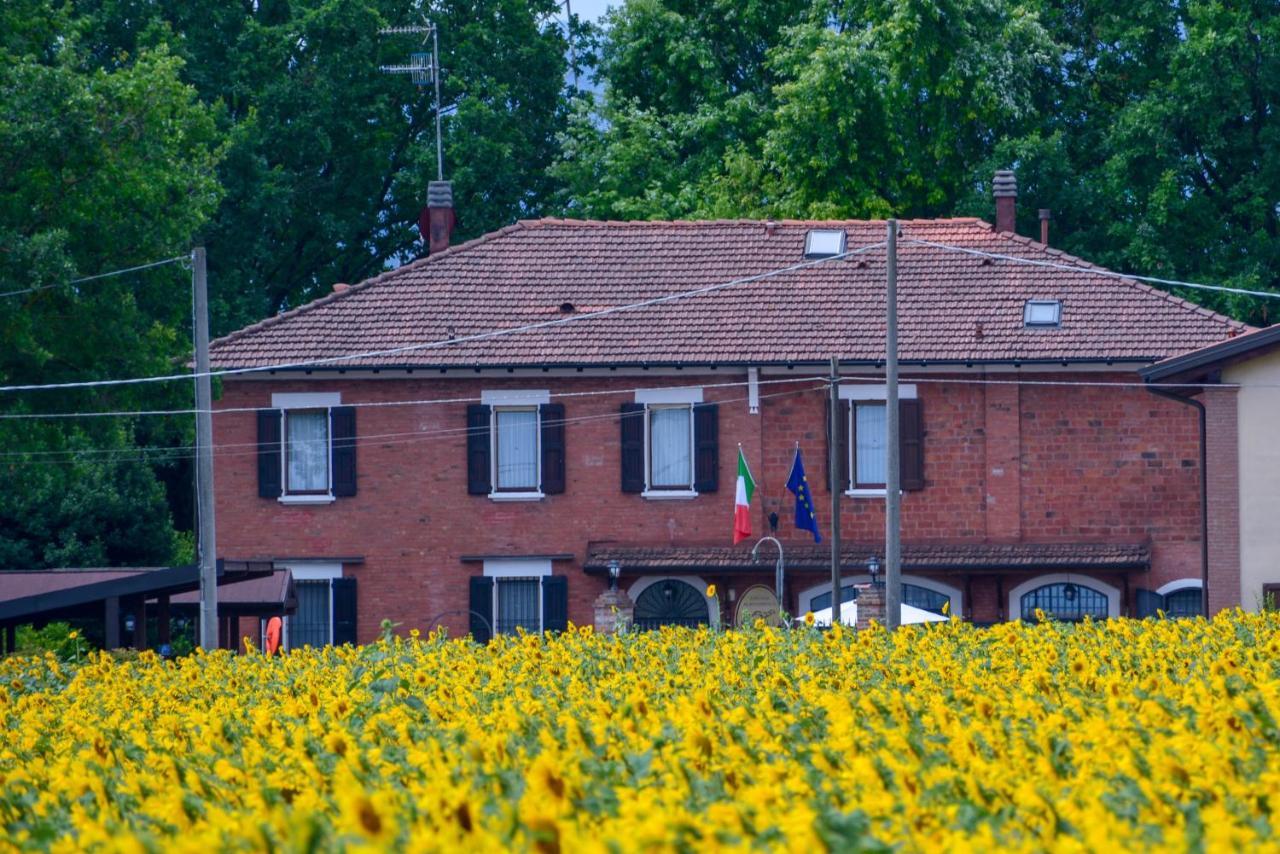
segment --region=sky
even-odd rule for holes
[[[569,0],[571,11],[584,20],[595,21],[601,17],[610,5],[616,6],[622,4],[622,0]]]

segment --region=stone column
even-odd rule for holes
[[[882,584],[857,585],[857,614],[855,626],[857,630],[863,630],[870,627],[870,623],[874,620],[883,626],[885,622],[885,589]]]
[[[596,598],[594,605],[594,624],[595,630],[603,634],[612,634],[617,632],[620,627],[632,625],[634,615],[634,604],[630,597],[623,590],[607,590]]]

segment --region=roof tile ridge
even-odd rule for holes
[[[456,245],[448,247],[440,252],[422,257],[352,285],[342,291],[333,291],[287,311],[265,318],[210,342],[209,346],[211,351],[220,346],[232,343],[238,340],[320,308],[389,279],[412,271],[431,263],[503,237],[526,228],[522,223],[518,222]]]
[[[1233,328],[1248,329],[1248,325],[1167,291],[1129,277],[1128,275],[1088,261],[1061,250],[1056,250],[1030,238],[1010,232],[998,232],[998,236],[1011,240],[1043,254],[1051,254],[1056,258],[1067,264],[1094,271],[1100,271],[1115,277],[1117,281],[1136,289],[1157,296],[1182,308],[1190,309],[1200,315]]]

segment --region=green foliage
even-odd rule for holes
[[[1280,276],[1280,149],[1274,107],[1280,97],[1280,13],[1272,3],[1223,4],[1219,0],[1086,2],[1051,0],[814,0],[771,4],[683,0],[634,0],[612,11],[601,48],[602,98],[577,106],[553,172],[563,183],[560,206],[573,215],[626,218],[705,217],[928,217],[964,214],[992,218],[990,178],[996,168],[1015,168],[1020,186],[1020,231],[1038,235],[1037,208],[1053,208],[1055,245],[1118,269],[1260,289],[1274,289]],[[1257,323],[1270,319],[1261,300],[1194,293],[1182,294]]]
[[[200,103],[194,90],[179,79],[183,63],[162,46],[116,57],[111,67],[94,67],[80,39],[80,24],[61,3],[25,0],[0,12],[0,188],[0,291],[40,289],[0,298],[0,381],[42,383],[167,372],[188,353],[189,277],[177,266],[68,286],[68,279],[183,254],[217,205],[221,194],[214,171],[223,147],[214,109]],[[173,532],[164,492],[152,468],[136,460],[134,444],[183,442],[188,426],[182,422],[86,421],[0,421],[0,464],[6,488],[0,492],[0,567],[168,562],[173,548]],[[190,388],[5,395],[0,410],[10,414],[65,410],[159,406],[189,400]]]
[[[424,50],[420,35],[378,36],[380,27],[419,22],[425,13],[440,25],[446,178],[452,179],[459,220],[457,239],[478,235],[536,211],[551,187],[545,171],[556,154],[556,136],[564,121],[563,95],[567,45],[556,21],[554,0],[476,0],[466,3],[423,3],[416,0],[297,0],[293,2],[229,3],[224,0],[79,0],[95,55],[108,65],[117,51],[164,46],[186,60],[183,76],[208,104],[220,104],[230,144],[218,175],[226,195],[207,232],[214,332],[226,332],[329,292],[334,282],[356,282],[420,252],[417,219],[426,199],[426,183],[437,178],[433,90],[376,70],[380,64],[403,64],[411,52]]]

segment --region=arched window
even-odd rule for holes
[[[951,599],[951,595],[919,584],[912,584],[908,581],[902,581],[902,603],[921,610],[936,613],[942,613],[942,606],[951,602],[948,612],[955,613],[957,609]],[[831,607],[831,593],[827,592],[815,594],[809,597],[808,611],[819,611]],[[841,589],[844,594],[844,602],[854,602],[858,597],[858,593],[853,584],[841,585]],[[865,581],[856,581],[856,584],[865,584]]]
[[[1079,621],[1086,615],[1098,619],[1106,619],[1109,615],[1108,596],[1101,591],[1073,582],[1058,582],[1043,585],[1021,595],[1021,619],[1034,621],[1037,609],[1056,619],[1068,621]]]
[[[695,627],[709,623],[709,612],[707,600],[703,592],[687,582],[675,579],[661,579],[647,586],[635,597],[634,624],[637,629],[654,629],[667,625]]]
[[[1201,616],[1204,612],[1203,583],[1201,579],[1187,578],[1177,580],[1161,586],[1155,593],[1158,598],[1158,605],[1167,617],[1180,618]]]

